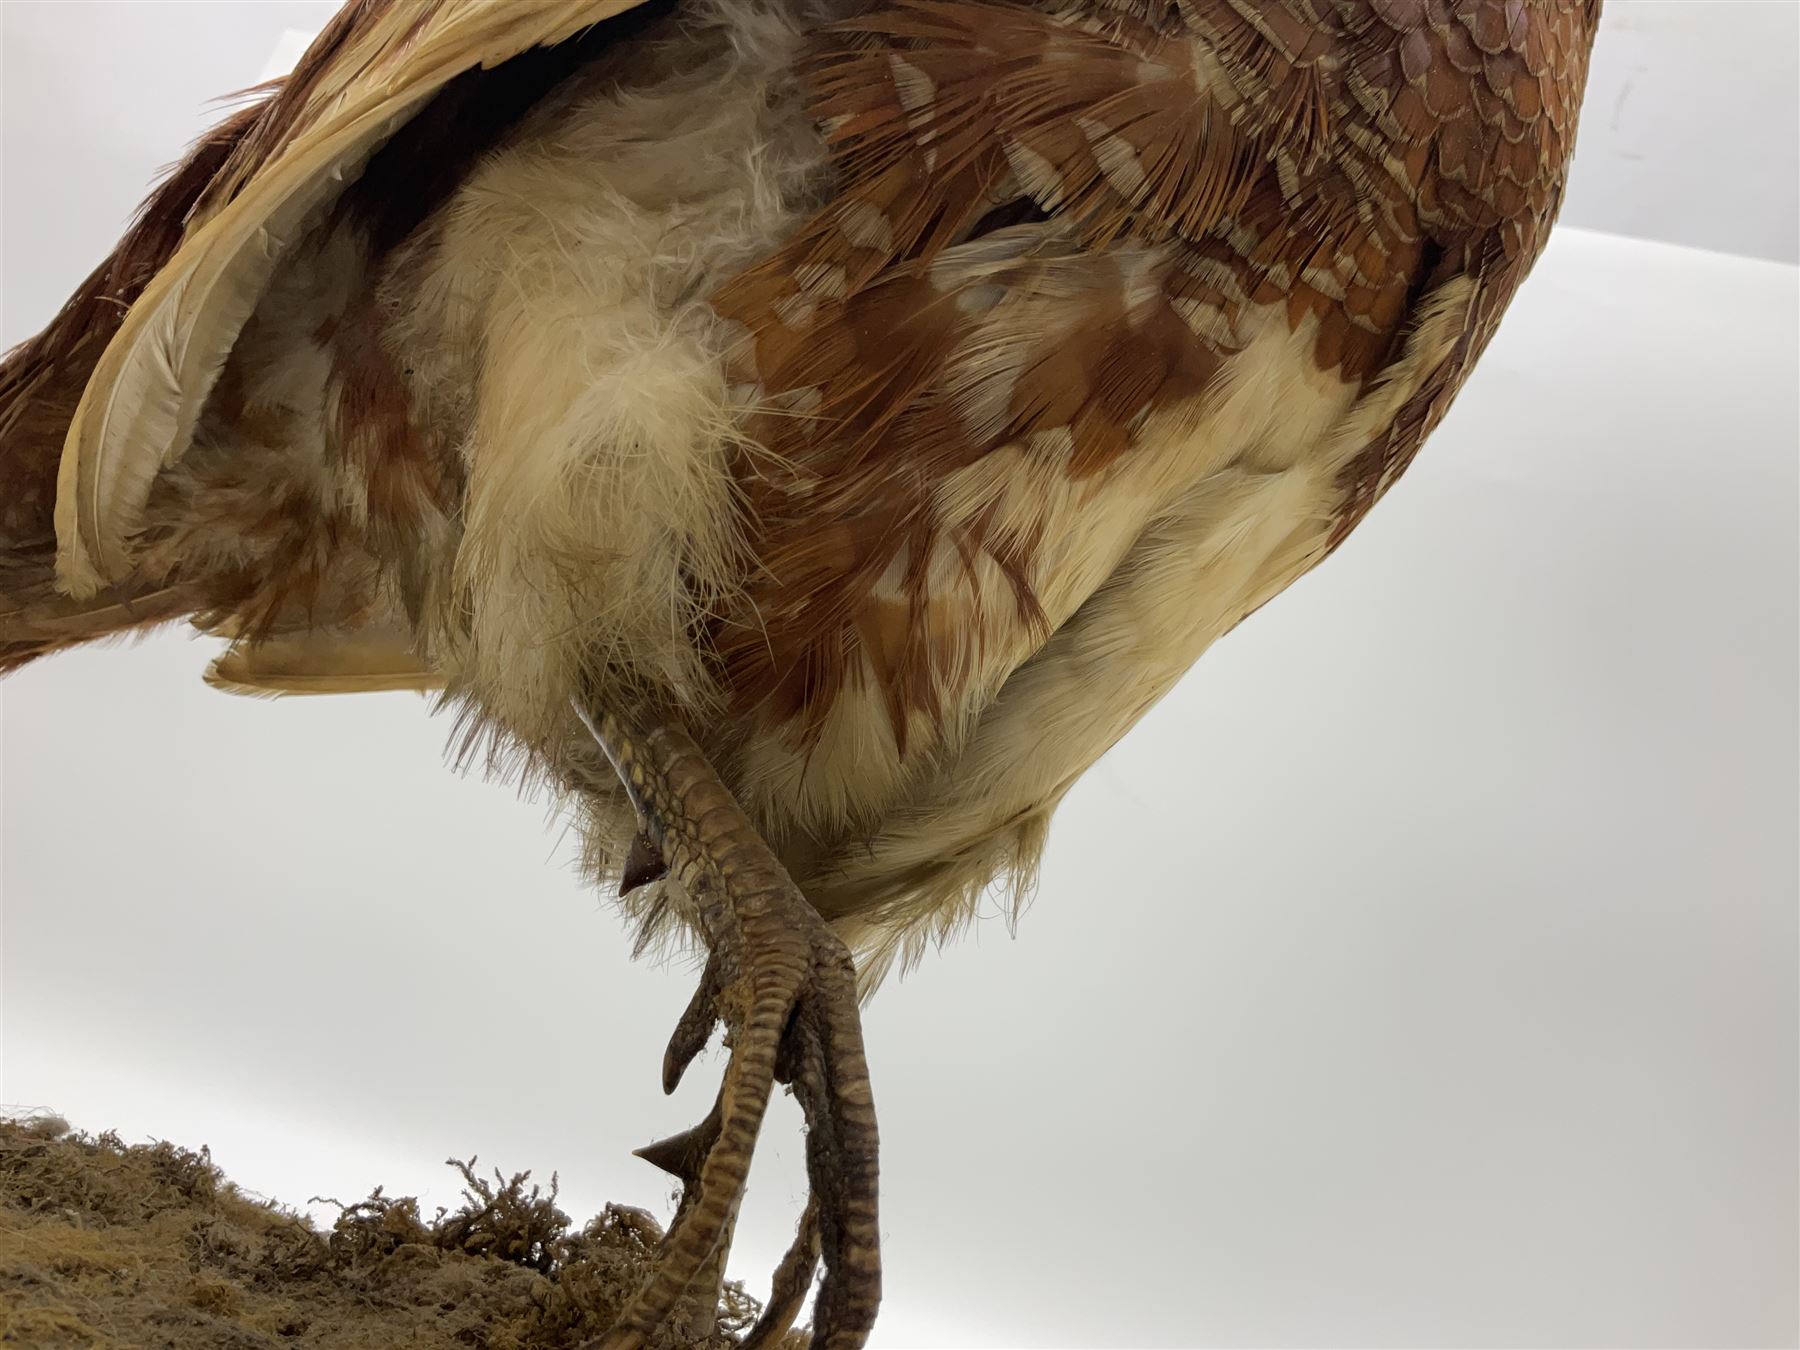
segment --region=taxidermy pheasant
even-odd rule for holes
[[[878,1307],[876,1125],[858,1025],[858,985],[968,920],[985,887],[1028,875],[1057,801],[1214,641],[1331,552],[1402,472],[1450,404],[1543,245],[1559,204],[1601,0],[354,0],[293,72],[205,139],[155,193],[116,251],[0,376],[0,669],[87,639],[186,617],[233,643],[209,674],[221,689],[269,693],[441,688],[497,752],[512,752],[578,804],[597,877],[618,885],[646,934],[693,933],[709,959],[664,1063],[671,1087],[722,1020],[731,1050],[719,1102],[704,1124],[652,1151],[688,1184],[656,1271],[606,1345],[647,1345],[683,1298],[716,1279],[772,1087],[790,1083],[807,1114],[812,1198],[755,1343],[779,1339],[823,1260],[815,1343],[861,1345]]]

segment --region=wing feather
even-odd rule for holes
[[[74,596],[92,594],[130,568],[132,540],[156,476],[185,452],[208,394],[277,264],[343,193],[378,149],[452,79],[467,70],[491,68],[535,47],[553,45],[637,6],[643,0],[355,0],[319,38],[282,94],[271,100],[188,223],[183,243],[136,301],[95,369],[71,425],[58,477],[56,518],[59,583]]]

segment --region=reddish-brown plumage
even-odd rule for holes
[[[818,44],[811,77],[843,176],[836,198],[778,254],[724,289],[716,304],[750,333],[741,376],[759,382],[774,406],[754,431],[790,471],[751,478],[762,574],[749,599],[755,617],[727,623],[718,640],[740,706],[816,727],[850,668],[845,646],[895,623],[930,631],[928,600],[909,572],[910,607],[873,597],[874,582],[897,559],[931,552],[933,484],[995,448],[1067,428],[1066,471],[1086,478],[1129,450],[1146,410],[1202,396],[1234,344],[1230,332],[1245,305],[1285,305],[1291,325],[1317,322],[1316,363],[1364,385],[1379,375],[1423,297],[1459,276],[1476,280],[1478,296],[1465,339],[1393,426],[1358,454],[1345,480],[1336,538],[1355,526],[1434,426],[1537,253],[1558,201],[1592,16],[1580,3],[1323,0],[1127,0],[1040,6],[901,0],[839,26]],[[1069,222],[1089,250],[1127,240],[1166,249],[1150,283],[1161,295],[1150,317],[1127,323],[1117,305],[1123,286],[1096,287],[1094,307],[1025,362],[1006,415],[975,426],[956,416],[947,361],[974,324],[968,292],[1033,285],[1032,257],[949,296],[926,280],[934,257],[1009,197]],[[933,714],[944,652],[888,639],[871,648],[901,739],[909,707]],[[987,538],[977,522],[948,541],[962,557],[987,552],[1023,579],[1016,540]],[[1196,335],[1176,315],[1182,303],[1219,307],[1226,331]],[[1195,87],[1194,70],[1224,66],[1224,87]],[[821,531],[821,519],[856,522]]]

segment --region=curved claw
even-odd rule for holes
[[[740,1350],[768,1350],[779,1345],[796,1320],[811,1286],[820,1255],[819,1201],[816,1196],[810,1200],[803,1214],[793,1243],[775,1273],[770,1296],[759,1319],[740,1343]]]
[[[662,1061],[662,1084],[665,1095],[671,1095],[678,1087],[691,1063],[705,1047],[718,1020],[717,1003],[720,980],[717,957],[710,957],[704,970],[700,983],[672,1033]]]

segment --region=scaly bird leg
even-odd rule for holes
[[[695,905],[710,956],[700,988],[677,1026],[663,1063],[664,1091],[672,1091],[718,1021],[726,1023],[730,1058],[717,1104],[700,1127],[643,1151],[654,1161],[684,1178],[686,1192],[658,1256],[656,1270],[598,1350],[641,1350],[703,1273],[720,1261],[740,1204],[757,1133],[776,1082],[791,1082],[806,1117],[811,1200],[793,1249],[779,1271],[770,1312],[791,1319],[810,1281],[815,1245],[825,1269],[814,1312],[814,1350],[854,1350],[867,1340],[881,1296],[877,1216],[877,1129],[862,1041],[854,968],[848,951],[796,887],[691,739],[680,728],[634,709],[609,709],[595,715],[576,707],[627,788],[645,832]],[[759,1343],[776,1339],[759,1326]]]

